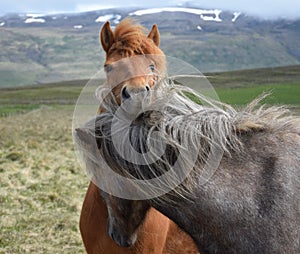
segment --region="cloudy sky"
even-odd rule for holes
[[[50,1],[42,0],[0,0],[0,14],[11,12],[34,12],[39,13],[68,12],[74,12],[85,11],[115,7],[124,7],[137,6],[142,8],[151,7],[174,6],[188,1],[186,0],[169,0],[165,1],[159,0],[101,0],[48,0]],[[197,0],[199,1],[193,0],[189,2],[197,3],[198,7],[209,8],[217,8],[230,10],[248,12],[246,13],[257,15],[268,18],[281,17],[296,18],[300,18],[300,0]]]

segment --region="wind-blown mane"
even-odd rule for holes
[[[199,184],[199,177],[203,177],[204,183],[210,175],[205,176],[206,172],[202,172],[205,165],[208,161],[210,152],[214,149],[230,157],[232,153],[243,153],[243,147],[242,138],[258,132],[266,132],[279,134],[285,132],[300,133],[300,125],[296,118],[289,116],[289,111],[283,107],[268,107],[258,105],[266,95],[259,97],[243,109],[238,111],[229,105],[218,102],[212,101],[186,87],[172,84],[165,78],[155,89],[159,96],[149,105],[144,105],[143,113],[134,117],[130,116],[124,108],[120,111],[119,105],[115,103],[105,105],[106,111],[89,122],[86,127],[97,140],[97,144],[106,163],[120,174],[133,179],[150,179],[160,176],[171,169],[180,157],[178,166],[182,169],[193,168],[192,173],[195,177],[188,177],[181,186],[175,189],[183,194],[189,189],[193,188],[195,184]],[[98,150],[93,154],[82,147],[85,157],[99,165]],[[157,149],[146,156],[139,157],[139,153],[145,154],[154,141]],[[204,105],[197,104],[186,96],[187,93],[194,96],[197,101],[201,101]],[[180,177],[176,174],[168,180],[177,182]],[[100,173],[93,168],[91,174],[95,176]],[[159,133],[159,143],[157,137],[152,138],[154,133]],[[166,147],[164,155],[159,154],[163,147]],[[171,183],[161,182],[161,188]],[[117,109],[121,114],[116,116]],[[119,150],[124,151],[121,156]],[[148,188],[155,192],[155,188]],[[105,167],[100,162],[101,168]],[[97,176],[100,180],[103,176]],[[134,149],[130,149],[131,144]],[[192,156],[197,153],[197,157]],[[130,141],[128,144],[128,136]]]
[[[286,107],[266,107],[258,105],[265,96],[257,98],[244,109],[236,110],[228,105],[212,101],[188,88],[171,83],[165,79],[154,88],[157,95],[150,105],[142,105],[142,111],[134,115],[126,111],[126,105],[108,104],[106,108],[109,109],[87,123],[84,129],[77,130],[77,143],[82,152],[89,173],[95,181],[108,195],[102,194],[105,201],[111,210],[109,217],[117,220],[109,225],[112,230],[126,239],[133,235],[127,233],[128,226],[141,224],[148,208],[152,206],[175,222],[192,237],[200,251],[211,253],[248,253],[253,250],[257,253],[280,250],[280,252],[299,253],[299,211],[297,202],[299,189],[300,127],[299,119],[291,116]],[[126,178],[125,182],[106,174],[113,171]],[[195,103],[189,96],[194,97],[195,101],[201,101],[203,105]]]

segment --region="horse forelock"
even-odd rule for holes
[[[153,54],[163,55],[163,52],[155,45],[151,39],[146,36],[146,28],[137,23],[133,20],[128,18],[121,21],[115,29],[114,34],[114,42],[111,47],[108,53],[107,58],[108,58],[115,52],[123,57],[128,57],[136,55]]]

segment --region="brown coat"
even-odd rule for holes
[[[107,209],[100,195],[97,187],[91,182],[88,189],[83,205],[80,220],[80,230],[85,247],[88,254],[169,254],[196,254],[198,251],[194,243],[190,237],[182,231],[171,221],[166,217],[154,209],[151,209],[147,215],[145,222],[139,230],[137,242],[133,246],[128,248],[120,247],[106,234],[107,214]]]

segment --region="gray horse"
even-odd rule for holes
[[[112,139],[116,132],[111,132],[114,119],[115,109],[103,113],[84,127],[76,130],[75,135],[79,149],[83,150],[86,164],[96,180],[104,176],[97,176],[97,160],[90,154],[98,153],[113,170],[129,179],[154,179],[173,169],[176,164],[183,168],[192,168],[184,176],[172,175],[168,182],[176,182],[176,177],[183,178],[174,188],[163,195],[144,200],[130,200],[117,197],[101,190],[101,194],[107,205],[109,214],[108,233],[119,245],[126,246],[133,243],[137,229],[143,221],[148,210],[152,206],[164,214],[176,223],[193,238],[201,253],[300,253],[300,204],[299,200],[300,180],[300,125],[298,119],[287,115],[288,111],[280,107],[258,107],[259,99],[254,101],[244,109],[238,111],[227,105],[214,103],[207,106],[199,105],[185,95],[192,92],[183,87],[174,85],[171,89],[164,88],[165,95],[153,104],[163,106],[165,110],[150,110],[138,115],[130,125],[129,138],[132,147],[141,154],[147,151],[154,131],[160,134],[160,142],[164,142],[164,154],[155,154],[151,157],[144,156],[144,163],[134,163],[120,155]],[[123,134],[118,136],[118,141],[125,150],[130,150]],[[96,141],[97,151],[90,152],[91,143]],[[207,172],[207,164],[216,170]],[[217,154],[216,162],[210,154]],[[194,94],[200,100],[205,100],[200,95]],[[129,152],[125,156],[136,156]],[[197,158],[191,163],[194,154]],[[162,188],[167,183],[161,183]],[[125,192],[129,186],[124,186]]]

